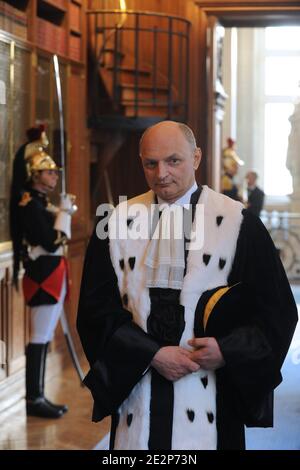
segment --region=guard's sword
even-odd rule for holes
[[[59,116],[60,140],[60,151],[61,161],[62,175],[61,179],[62,191],[62,195],[66,194],[66,187],[65,164],[65,152],[64,129],[64,123],[63,110],[62,93],[60,75],[59,64],[58,60],[57,55],[53,55],[53,60],[55,76],[55,80],[57,93],[58,102]]]
[[[62,194],[66,194],[66,186],[65,163],[65,152],[64,129],[63,106],[62,97],[62,93],[60,75],[59,64],[58,60],[57,55],[53,55],[53,60],[55,76],[55,80],[57,93],[58,103],[59,116],[60,136],[60,149],[61,161],[62,175],[61,180],[62,190]],[[76,371],[82,384],[84,376],[83,372],[80,365],[74,344],[66,315],[63,308],[60,318],[60,320],[70,355]]]

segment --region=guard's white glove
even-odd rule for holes
[[[66,212],[70,215],[72,215],[77,211],[77,207],[74,203],[76,198],[76,196],[72,194],[61,194],[60,197],[60,205],[59,207],[61,211],[65,211]]]
[[[77,207],[74,203],[76,196],[69,194],[60,194],[60,200],[59,211],[56,218],[54,226],[55,229],[64,232],[68,239],[71,239],[71,216],[77,211]]]

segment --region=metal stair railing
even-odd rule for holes
[[[138,117],[140,109],[145,106],[166,107],[167,111],[165,118],[170,119],[180,116],[181,120],[187,121],[188,117],[189,85],[189,70],[190,28],[191,24],[187,19],[176,16],[146,11],[120,10],[88,10],[87,14],[90,19],[89,24],[91,29],[89,33],[93,40],[97,71],[107,67],[106,55],[108,51],[114,54],[113,61],[111,68],[113,84],[112,100],[114,109],[121,111],[122,107],[127,105],[134,108],[134,117]],[[122,87],[121,75],[123,58],[127,56],[133,59],[133,99],[122,99],[121,91]],[[141,75],[146,66],[149,71],[150,78],[148,82],[150,93],[150,98],[146,99],[139,97],[139,89],[145,82]],[[132,49],[126,49],[126,36],[133,34]],[[167,86],[167,93],[166,97],[159,96],[159,91],[162,86]],[[146,56],[141,48],[142,44],[147,44],[148,52]],[[166,44],[166,47],[160,47],[160,44]],[[166,37],[166,41],[160,41]],[[147,24],[142,23],[146,20]]]

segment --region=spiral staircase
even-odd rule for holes
[[[165,119],[169,119],[186,122],[188,112],[189,39],[190,23],[186,19],[152,12],[113,10],[95,10],[87,12],[88,24],[89,52],[89,126],[94,129],[142,130],[150,125]]]

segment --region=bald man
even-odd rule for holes
[[[168,450],[241,449],[245,447],[244,426],[272,426],[272,391],[281,381],[280,368],[288,348],[297,318],[296,307],[283,269],[271,239],[260,220],[247,213],[242,204],[196,183],[195,172],[201,162],[201,151],[190,128],[182,123],[164,121],[146,130],[140,141],[140,158],[150,190],[146,193],[118,204],[108,221],[103,217],[92,237],[87,251],[82,281],[77,324],[83,347],[91,367],[85,381],[94,398],[93,420],[98,421],[111,414],[112,421],[110,448],[118,450]],[[204,326],[202,304],[207,293],[224,286],[240,285],[246,286],[243,292],[249,292],[249,298],[242,298],[247,311],[238,311],[236,323],[223,325],[223,329],[207,334]]]

